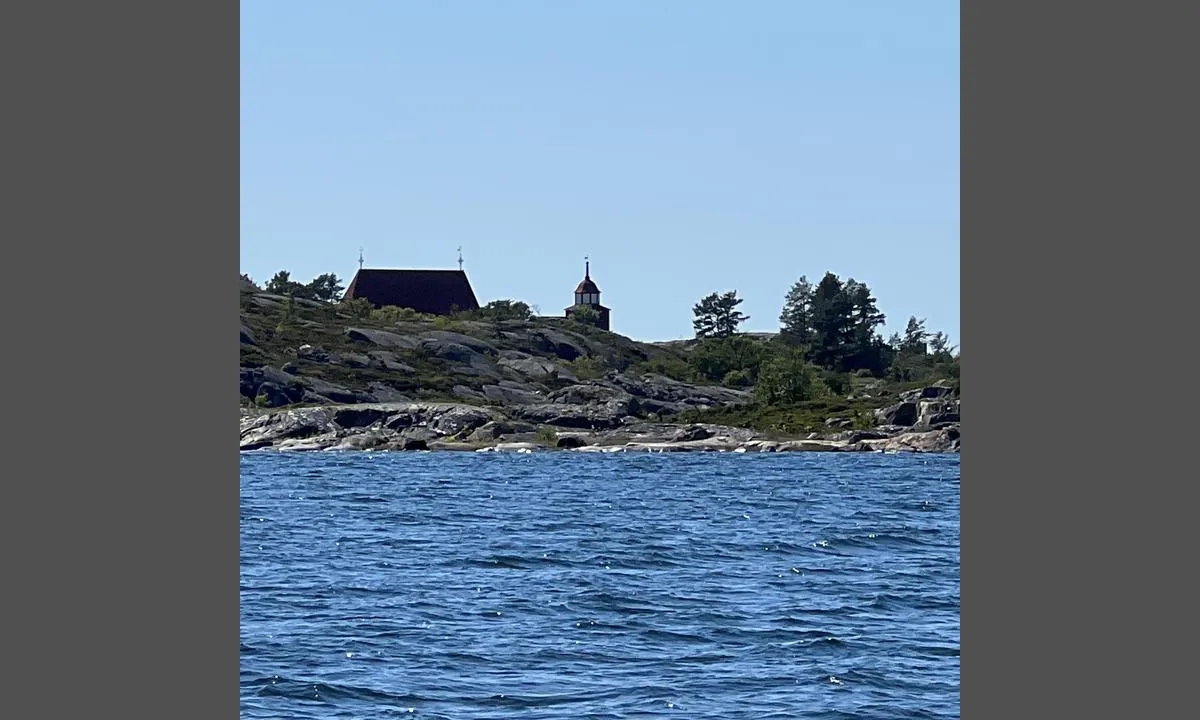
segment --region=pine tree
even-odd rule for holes
[[[693,307],[694,318],[693,325],[697,338],[718,337],[728,337],[735,334],[739,325],[750,318],[736,309],[743,302],[743,298],[737,298],[735,290],[720,294],[713,293],[705,297]]]
[[[812,315],[812,307],[814,288],[805,276],[801,276],[786,295],[784,306],[779,318],[781,328],[780,339],[784,343],[795,346],[807,345],[811,343],[813,334]]]

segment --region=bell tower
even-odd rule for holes
[[[600,303],[600,290],[590,276],[590,258],[585,256],[585,276],[576,288],[574,294],[574,305],[566,309],[565,313],[567,317],[571,317],[575,311],[585,308],[595,313],[597,317],[595,324],[606,331],[610,329],[610,310]]]
[[[598,287],[590,278],[590,262],[589,258],[585,256],[585,276],[575,291],[575,304],[596,306],[600,305],[600,291]]]

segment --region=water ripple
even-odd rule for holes
[[[243,718],[628,718],[657,716],[775,718],[957,718],[959,714],[959,456],[785,454],[725,456],[536,454],[519,456],[378,453],[314,454],[246,453],[241,456],[241,714]]]

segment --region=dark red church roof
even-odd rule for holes
[[[590,261],[585,259],[585,277],[577,287],[574,293],[590,293],[599,294],[600,290],[590,277]]]
[[[576,288],[575,293],[593,293],[598,294],[600,291],[596,284],[588,277],[586,277]]]
[[[360,269],[348,286],[343,299],[364,298],[375,307],[394,306],[429,314],[446,315],[455,310],[474,310],[480,307],[465,272],[459,270]]]

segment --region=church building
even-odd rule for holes
[[[460,270],[384,269],[364,269],[360,268],[346,290],[343,301],[363,297],[374,307],[394,306],[434,315],[449,315],[456,311],[478,310],[479,305],[465,272]]]
[[[590,277],[590,261],[585,257],[585,277],[577,287],[574,294],[574,305],[565,309],[565,316],[569,318],[580,308],[589,308],[597,313],[597,320],[595,324],[606,331],[610,330],[610,309],[600,304],[600,289]]]

